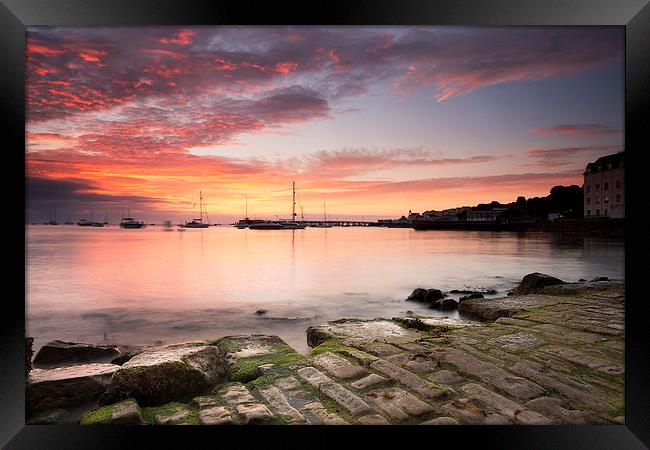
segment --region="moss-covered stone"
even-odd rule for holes
[[[171,402],[160,406],[142,408],[142,412],[145,422],[149,424],[160,425],[197,425],[201,424],[197,410],[191,406],[177,402]]]
[[[172,401],[188,401],[195,396],[205,393],[225,374],[226,364],[224,354],[218,347],[209,345],[192,343],[169,346],[144,351],[123,364],[113,377],[107,391],[100,399],[100,405],[106,405],[132,396],[141,404],[147,406],[159,405]]]
[[[79,421],[81,425],[108,424],[141,424],[144,422],[142,414],[138,404],[135,399],[130,398],[114,404],[101,407],[87,412],[82,415]]]

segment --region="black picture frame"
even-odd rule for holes
[[[650,78],[650,7],[647,0],[433,0],[314,1],[297,4],[279,1],[269,2],[174,0],[0,0],[0,70],[2,122],[5,129],[3,146],[10,163],[4,173],[9,182],[10,206],[5,238],[15,244],[9,280],[17,289],[15,294],[6,295],[3,307],[0,350],[0,444],[9,448],[115,448],[136,447],[187,448],[189,442],[202,437],[211,446],[224,445],[224,438],[236,438],[244,448],[250,447],[252,438],[263,444],[275,443],[305,447],[337,446],[351,441],[352,435],[359,435],[365,448],[392,438],[406,446],[464,444],[470,441],[487,448],[645,448],[650,444],[649,345],[640,270],[632,267],[632,257],[647,255],[647,239],[639,239],[630,225],[643,219],[644,191],[641,158],[648,148],[648,106]],[[24,255],[24,224],[15,219],[25,212],[25,162],[20,150],[25,145],[25,28],[34,25],[106,26],[117,25],[205,25],[209,24],[322,24],[527,26],[532,25],[608,25],[625,27],[626,47],[625,143],[628,157],[634,162],[626,165],[626,341],[625,425],[570,426],[412,427],[317,427],[234,427],[230,428],[204,427],[50,426],[24,425],[24,304],[18,296],[26,290],[24,266],[17,264]]]

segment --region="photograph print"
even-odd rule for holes
[[[555,425],[624,424],[625,267],[624,28],[592,26],[514,27],[404,26],[186,26],[90,27],[27,26],[26,38],[26,178],[25,419],[27,424],[240,425]]]

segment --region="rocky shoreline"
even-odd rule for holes
[[[406,301],[424,302],[433,308],[456,308],[477,318],[481,322],[459,322],[449,318],[414,316],[370,319],[343,319],[308,328],[305,333],[311,353],[302,356],[277,336],[261,335],[226,336],[212,341],[183,343],[123,353],[114,347],[56,341],[46,344],[31,361],[30,337],[26,342],[26,418],[28,424],[78,423],[83,424],[431,424],[599,424],[624,423],[624,282],[599,278],[590,282],[567,283],[543,274],[529,274],[507,297],[485,298],[490,292],[444,292],[434,289],[416,289]],[[448,294],[462,294],[458,302]]]

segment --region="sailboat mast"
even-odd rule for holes
[[[247,194],[245,194],[245,218],[248,218],[247,207]]]
[[[323,203],[323,220],[326,221],[327,221],[326,215],[325,204],[325,200]]]
[[[296,203],[295,198],[295,182],[294,180],[292,185],[293,193],[292,212],[292,219],[294,222],[296,218],[295,207]]]

